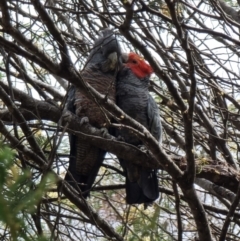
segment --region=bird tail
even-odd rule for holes
[[[93,184],[96,178],[101,165],[104,159],[106,153],[107,152],[103,150],[91,145],[77,136],[71,135],[70,138],[70,160],[67,175],[66,173],[65,179],[70,185],[78,191],[80,189],[84,198],[88,197]]]
[[[134,165],[137,170],[138,168],[138,179],[134,178],[134,175],[137,176],[136,175],[136,170],[135,172],[131,178],[129,171],[132,171],[134,172],[132,166],[131,166],[130,170],[128,168],[124,168],[126,172],[126,202],[129,204],[134,204],[151,203],[156,200],[159,196],[158,181],[157,174],[157,170],[153,169],[146,170],[146,169],[142,170],[141,168]],[[121,161],[122,165],[123,161]],[[122,166],[124,167],[124,163]]]

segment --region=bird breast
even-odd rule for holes
[[[89,97],[84,94],[81,89],[77,89],[75,97],[76,97],[75,104],[76,109],[76,113],[79,117],[83,117],[87,116],[89,119],[89,123],[95,127],[100,128],[106,124],[107,117],[109,117],[108,112],[103,108],[101,106],[97,101],[98,100],[93,100]],[[115,102],[115,77],[110,74],[104,74],[100,71],[96,69],[95,70],[91,69],[85,69],[81,75],[83,79],[100,93],[104,95],[107,95],[109,99]]]

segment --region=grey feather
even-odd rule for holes
[[[117,77],[116,98],[117,104],[123,111],[146,127],[159,142],[161,141],[162,130],[158,106],[148,91],[149,78],[148,77],[141,79],[135,76],[135,75],[128,67],[123,67],[119,72]],[[143,203],[150,203],[159,197],[157,174],[157,169],[145,169],[132,163],[127,160],[120,159],[120,163],[126,175],[126,200],[128,204]],[[117,136],[121,136],[126,142],[136,146],[142,145],[142,142],[132,133],[125,129],[117,130]]]

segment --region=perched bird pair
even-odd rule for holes
[[[120,107],[124,112],[147,128],[157,140],[161,140],[161,126],[159,113],[157,105],[151,96],[148,91],[149,78],[153,71],[151,67],[141,57],[134,53],[125,54],[121,54],[120,47],[112,30],[106,29],[101,32],[99,37],[95,42],[94,46],[88,58],[86,66],[81,74],[83,79],[96,89],[100,93],[106,95]],[[68,171],[65,177],[66,181],[78,190],[81,190],[83,197],[87,197],[96,177],[100,167],[105,157],[106,151],[94,146],[78,137],[70,134],[70,161]],[[157,174],[157,169],[145,169],[132,163],[127,160],[119,159],[122,167],[126,176],[126,203],[131,204],[150,203],[159,197]],[[96,103],[83,94],[80,90],[72,86],[68,92],[67,109],[87,121],[92,125],[98,128],[102,128],[106,122],[106,116]],[[123,128],[123,129],[114,131],[116,136],[120,136],[128,143],[137,146],[143,144],[134,134]]]

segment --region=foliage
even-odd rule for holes
[[[33,232],[33,230],[29,229],[29,224],[28,222],[31,216],[35,213],[41,199],[49,181],[53,181],[52,175],[47,175],[35,186],[31,179],[31,173],[28,169],[20,171],[20,170],[14,163],[14,152],[9,148],[7,146],[1,145],[0,150],[0,161],[1,159],[0,168],[0,190],[1,194],[0,199],[0,214],[1,228],[3,232],[2,239],[7,240],[33,240],[40,241],[49,240],[42,235],[36,236]]]

